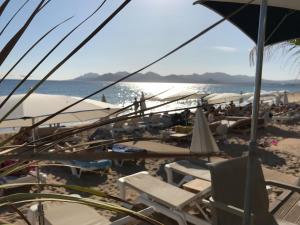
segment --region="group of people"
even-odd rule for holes
[[[137,115],[137,113],[139,110],[140,108],[140,115],[144,116],[144,112],[146,109],[146,105],[144,93],[142,92],[139,102],[137,99],[137,97],[134,98],[134,102],[133,102],[135,114]]]

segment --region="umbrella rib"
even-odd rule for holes
[[[269,36],[267,38],[265,42],[265,43],[269,43],[268,42],[277,31],[285,20],[290,16],[296,12],[295,10],[291,10],[289,13],[285,14],[278,24],[277,25],[273,30]]]

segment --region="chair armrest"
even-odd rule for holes
[[[180,208],[181,208],[189,204],[198,200],[200,201],[198,202],[202,202],[202,201],[211,191],[211,187],[207,188],[207,189],[196,194],[194,196],[183,203]]]
[[[268,185],[274,186],[285,189],[300,193],[300,186],[293,185],[284,183],[278,181],[272,180],[267,180],[264,182]]]

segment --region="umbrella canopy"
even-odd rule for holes
[[[0,124],[0,128],[7,127],[13,127],[32,126],[32,118],[34,118],[35,122],[38,122],[50,115],[71,104],[77,101],[82,98],[77,97],[58,95],[36,94],[32,94],[13,112],[10,115],[7,119]],[[60,114],[46,122],[44,124],[62,123],[75,122],[81,122],[94,119],[105,117],[119,109],[119,107],[115,105],[98,101],[88,99],[70,108],[64,112]],[[18,95],[13,95],[5,105],[0,110],[0,117],[3,117],[25,94],[20,94]],[[0,98],[0,102],[4,100],[4,96]]]
[[[265,101],[272,100],[276,100],[276,98],[278,95],[274,92],[268,92],[264,93],[261,93],[260,96],[260,100]],[[248,100],[249,101],[253,101],[254,97],[255,96],[251,96]]]
[[[217,95],[219,94],[217,93],[213,93],[211,94],[210,94],[203,98],[204,100],[208,100],[216,96]]]
[[[272,44],[300,37],[300,30],[295,27],[296,24],[300,24],[300,0],[268,0],[268,11],[266,28],[266,45]],[[228,20],[235,25],[245,33],[251,39],[256,43],[258,36],[258,30],[260,6],[261,0],[255,0],[251,5],[245,8],[242,12],[237,14]],[[195,3],[200,3],[216,12],[222,16],[226,16],[230,14],[241,7],[243,5],[250,1],[248,0],[200,0]]]
[[[208,103],[211,104],[217,104],[227,102],[240,100],[242,97],[242,95],[237,93],[221,93],[223,94],[218,94],[213,97],[209,99],[208,98]]]
[[[177,99],[182,98],[188,95],[191,95],[188,97],[183,99],[183,100],[187,100],[200,99],[202,97],[207,95],[208,94],[200,93],[196,93],[193,91],[181,91],[180,93],[176,93],[167,95],[164,95],[158,98],[155,98],[155,100],[164,101],[172,101]]]
[[[248,93],[243,93],[242,96],[244,98],[248,98],[253,96],[254,95],[253,92],[246,92]]]
[[[202,110],[198,108],[196,112],[193,130],[192,139],[190,149],[191,152],[200,154],[203,153],[210,153],[219,152],[219,149],[211,132],[206,118]]]

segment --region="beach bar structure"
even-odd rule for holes
[[[244,225],[251,225],[251,186],[254,179],[252,176],[252,169],[255,157],[255,153],[257,148],[256,142],[257,138],[257,126],[259,109],[262,73],[263,64],[264,46],[286,41],[293,39],[300,38],[300,30],[296,27],[300,22],[300,0],[216,0],[200,0],[195,3],[200,4],[205,6],[216,12],[222,16],[226,17],[245,5],[248,5],[237,14],[231,16],[228,20],[246,34],[251,39],[256,43],[256,65],[255,84],[253,104],[252,115],[251,134],[250,139],[248,159],[244,209]]]

